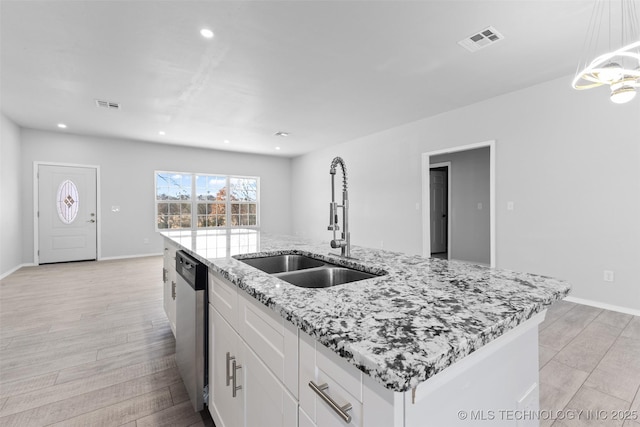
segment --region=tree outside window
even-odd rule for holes
[[[198,229],[213,228],[258,227],[259,223],[258,206],[258,178],[217,175],[195,175],[186,173],[156,172],[156,226],[158,230],[169,229]]]

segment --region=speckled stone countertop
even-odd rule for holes
[[[351,251],[355,260],[344,261],[328,244],[317,244],[289,236],[276,236],[248,230],[171,232],[162,233],[253,297],[341,356],[388,389],[396,391],[407,391],[540,312],[569,293],[570,286],[564,281],[543,276],[496,269],[460,262],[442,260],[354,246]],[[387,271],[387,275],[327,288],[308,289],[295,286],[245,264],[233,258],[273,255],[283,253],[310,255],[333,263],[354,266],[370,272]]]

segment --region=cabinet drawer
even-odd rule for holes
[[[348,403],[352,405],[352,409],[346,412],[352,417],[351,425],[357,426],[362,425],[363,414],[362,395],[362,375],[359,370],[345,361],[305,333],[300,332],[299,363],[299,406],[318,427],[329,425],[347,425],[328,404],[308,385],[311,380],[317,385],[327,384],[328,388],[322,391],[328,396],[340,407]]]
[[[316,427],[315,423],[311,420],[309,416],[300,408],[299,410],[298,423],[298,427]]]
[[[209,301],[228,322],[234,329],[238,330],[238,291],[237,287],[223,278],[217,273],[213,271],[209,271]]]
[[[349,424],[317,394],[316,398],[316,426],[321,427],[338,426],[359,427],[363,426],[363,404],[339,385],[339,383],[320,372],[318,376],[318,380],[320,384],[327,384],[327,388],[323,392],[333,400],[338,406],[351,405],[351,409],[343,412],[347,414],[351,417]]]
[[[281,316],[249,296],[241,292],[238,297],[239,315],[239,332],[244,340],[260,357],[263,362],[296,398],[297,397],[298,373],[298,343],[297,328],[285,321]]]
[[[319,371],[321,371],[329,378],[335,381],[349,393],[353,396],[360,402],[362,402],[362,372],[332,351],[316,341],[316,365]]]

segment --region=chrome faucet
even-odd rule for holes
[[[348,226],[348,203],[347,180],[347,173],[345,164],[342,158],[336,156],[332,161],[330,166],[331,184],[330,220],[328,230],[333,231],[333,238],[330,243],[332,248],[341,248],[341,257],[350,258],[350,234]],[[342,205],[338,205],[335,200],[335,185],[334,180],[336,173],[336,168],[339,164],[341,166],[343,178]],[[336,238],[336,231],[340,230],[338,223],[338,208],[342,208],[343,217],[342,221],[343,227],[340,240]]]

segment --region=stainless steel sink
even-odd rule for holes
[[[267,273],[273,274],[277,273],[295,271],[311,268],[325,266],[324,262],[319,260],[301,255],[277,255],[258,258],[240,259],[240,261]]]
[[[286,254],[254,258],[239,258],[238,261],[242,262],[292,284],[303,288],[324,288],[386,275],[387,271],[375,272],[368,272],[335,264],[310,257],[296,254]]]
[[[319,288],[328,287],[376,277],[377,275],[347,268],[339,267],[328,267],[277,275],[279,278],[290,283],[300,287],[311,288]]]

